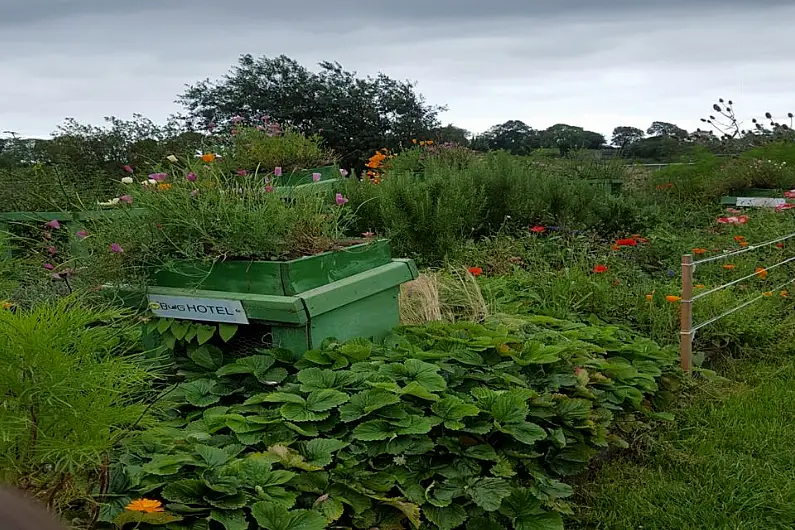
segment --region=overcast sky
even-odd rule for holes
[[[780,117],[795,109],[795,42],[792,37],[795,0],[397,0],[385,1],[339,0],[0,0],[0,131],[11,130],[26,136],[48,136],[66,116],[97,125],[109,114],[127,119],[136,111],[160,123],[180,108],[173,102],[186,83],[222,76],[243,54],[274,56],[285,54],[311,67],[321,60],[336,61],[362,75],[383,72],[395,78],[413,80],[429,102],[450,107],[441,119],[477,132],[510,119],[519,119],[538,129],[562,122],[608,134],[618,124],[647,128],[653,120],[669,121],[693,131],[718,97],[733,99],[739,116],[748,120],[769,110]]]

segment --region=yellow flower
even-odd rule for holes
[[[160,183],[159,185],[158,183],[157,189],[161,191],[165,191],[169,190],[172,186],[172,184],[168,183]]]
[[[6,310],[10,309],[15,305],[11,302],[7,301],[3,302],[2,301],[1,307]]]
[[[173,154],[167,156],[166,159],[171,162],[174,163],[178,162],[178,158],[174,155]]]
[[[789,297],[789,293],[787,290],[784,290],[780,291],[780,296],[784,298],[788,298]]]
[[[703,284],[696,284],[694,287],[697,289],[704,289],[705,287],[705,285]]]
[[[201,160],[206,163],[210,163],[214,161],[216,157],[217,156],[213,153],[207,153],[201,155]]]
[[[164,512],[164,509],[161,502],[157,500],[152,500],[143,498],[130,502],[125,508],[127,511],[135,511],[147,513]]]
[[[420,141],[419,144],[420,146],[424,146],[426,142],[424,141]]]
[[[763,296],[768,297],[772,297],[773,295],[773,293],[769,291],[763,293]]]

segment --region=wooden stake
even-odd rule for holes
[[[693,272],[694,268],[692,255],[684,255],[682,258],[682,268],[681,272],[682,282],[682,287],[680,319],[680,350],[681,364],[683,371],[688,372],[692,370],[693,353],[692,349],[693,343],[693,332],[692,328],[693,320],[693,303],[692,299],[693,293]]]

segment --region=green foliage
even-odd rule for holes
[[[142,497],[163,500],[167,514],[183,518],[178,528],[206,528],[208,518],[228,529],[243,529],[256,522],[261,528],[319,530],[329,526],[399,528],[429,526],[452,529],[467,524],[505,527],[562,529],[561,513],[571,512],[565,500],[573,492],[559,478],[581,472],[596,453],[620,441],[621,431],[656,416],[655,410],[669,399],[677,380],[676,353],[612,327],[591,326],[543,317],[504,317],[481,324],[438,324],[400,329],[381,346],[359,339],[342,345],[329,339],[322,349],[310,351],[296,364],[291,353],[272,349],[253,356],[224,359],[219,349],[210,363],[199,347],[189,347],[176,361],[185,380],[164,398],[170,412],[158,426],[128,441],[113,471],[114,494],[123,499]],[[102,511],[104,521],[112,521],[122,509],[118,502]],[[270,382],[267,373],[279,370],[283,376]]]
[[[66,298],[54,303],[40,304],[32,309],[0,310],[0,386],[3,398],[0,417],[0,481],[28,487],[45,493],[60,506],[85,498],[90,482],[96,480],[107,454],[130,428],[143,419],[148,424],[143,403],[155,375],[133,351],[138,335],[125,316],[115,310],[90,308],[74,298]]]
[[[290,127],[277,135],[261,127],[239,127],[228,140],[229,145],[221,150],[223,157],[215,163],[227,173],[233,173],[241,168],[253,172],[257,170],[264,173],[269,173],[276,167],[281,167],[286,174],[303,169],[309,169],[328,164],[333,160],[333,155],[322,147],[322,139],[319,135],[305,136]]]

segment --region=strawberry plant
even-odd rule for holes
[[[268,350],[244,357],[226,357],[216,346],[178,343],[175,355],[181,380],[164,395],[169,412],[159,425],[126,442],[111,472],[112,490],[101,520],[122,527],[133,521],[137,528],[265,530],[320,530],[327,527],[367,528],[474,528],[561,529],[572,489],[560,479],[583,471],[599,451],[622,442],[617,426],[665,418],[658,410],[679,382],[675,352],[613,327],[572,323],[545,317],[499,317],[483,325],[438,323],[398,329],[383,345],[357,340],[343,344],[330,340],[295,363],[290,351]],[[133,517],[125,506],[161,506]]]

